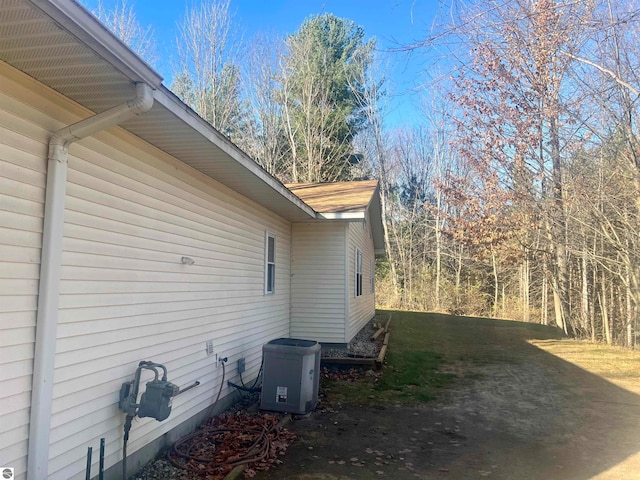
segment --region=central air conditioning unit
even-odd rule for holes
[[[320,359],[321,346],[317,341],[287,338],[280,338],[271,341],[263,346],[263,356],[264,368],[260,408],[265,410],[285,412],[297,414],[307,414],[315,408],[318,402]]]

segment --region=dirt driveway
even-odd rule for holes
[[[281,467],[257,475],[257,479],[298,480],[404,479],[591,479],[640,479],[640,357],[637,353],[555,338],[558,333],[541,330],[531,338],[524,337],[516,322],[481,320],[477,322],[452,317],[438,320],[440,333],[431,346],[445,355],[445,369],[459,376],[435,401],[410,406],[401,404],[369,405],[325,404],[308,418],[298,419],[290,426],[299,436],[299,440],[288,452]]]

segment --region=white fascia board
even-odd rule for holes
[[[355,221],[364,221],[366,217],[365,216],[365,212],[339,212],[335,213],[318,213],[317,219],[332,220]]]
[[[340,221],[347,222],[366,222],[366,215],[370,213],[368,208],[366,212],[356,212],[334,213],[318,213],[318,220]],[[376,239],[375,236],[377,235],[375,230],[380,230],[376,228],[372,233],[374,236],[374,244],[381,244],[383,248],[374,248],[374,253],[377,255],[386,255],[386,251],[384,245],[382,237]],[[370,214],[370,222],[374,222]],[[378,223],[383,220],[379,217]],[[373,231],[373,224],[372,229]]]
[[[281,182],[267,172],[225,136],[203,119],[183,102],[174,94],[163,85],[152,93],[157,103],[161,105],[194,130],[223,151],[239,164],[254,175],[257,180],[265,183],[280,195],[306,214],[311,219],[316,218],[316,212],[284,186]]]
[[[91,13],[74,0],[29,0],[32,4],[56,22],[66,31],[73,35],[98,55],[103,58],[129,78],[136,82],[143,82],[155,89],[161,85],[163,78],[94,17]]]

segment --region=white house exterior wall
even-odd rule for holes
[[[29,426],[29,415],[39,273],[46,175],[47,131],[39,121],[33,119],[43,116],[40,112],[25,106],[15,98],[15,90],[21,88],[0,74],[0,175],[0,426],[0,466],[11,466],[15,468],[19,478],[23,478],[26,467],[26,457]]]
[[[371,271],[371,261],[375,259],[371,230],[368,221],[366,222],[355,222],[349,223],[348,231],[349,245],[349,288],[350,296],[349,315],[347,327],[347,343],[351,340],[369,320],[373,318],[375,314],[375,295],[371,291],[369,280]],[[356,297],[355,280],[355,270],[356,266],[355,253],[357,247],[362,253],[362,295]]]
[[[292,225],[293,248],[292,255],[292,270],[291,336],[295,338],[303,338],[329,343],[345,343],[346,332],[345,327],[345,292],[348,287],[345,284],[345,243],[347,224],[342,222],[327,222],[325,223],[305,223]]]
[[[167,365],[170,381],[185,387],[199,379],[201,385],[175,398],[171,417],[162,423],[147,418],[134,422],[129,445],[131,454],[211,404],[220,385],[222,370],[205,351],[205,340],[213,340],[215,353],[229,358],[228,378],[234,378],[236,358],[247,357],[247,379],[258,374],[262,345],[271,339],[289,335],[291,224],[117,128],[76,143],[70,148],[65,217],[60,306],[51,425],[49,479],[69,479],[84,477],[86,448],[106,438],[106,467],[120,461],[124,415],[117,408],[119,384],[131,380],[139,360],[152,360]],[[0,293],[11,292],[0,308],[2,317],[1,400],[0,464],[16,466],[19,478],[24,478],[38,271],[47,139],[56,129],[90,115],[87,111],[3,64],[0,68],[0,97],[3,113],[0,122],[0,167],[2,270],[0,274]],[[264,295],[264,242],[266,230],[276,234],[276,289],[274,295]],[[181,264],[182,256],[193,258],[195,265]]]

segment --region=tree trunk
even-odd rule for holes
[[[567,329],[566,325],[562,311],[562,305],[560,297],[558,293],[559,288],[556,279],[552,279],[553,293],[554,306],[554,310],[556,325],[560,328],[567,334]]]
[[[521,269],[521,294],[522,316],[523,321],[527,322],[531,322],[530,313],[530,261],[527,253],[525,250],[525,255]]]
[[[556,269],[556,284],[554,290],[554,298],[556,309],[556,319],[566,333],[575,334],[570,317],[569,285],[568,256],[566,246],[566,223],[564,207],[560,150],[559,128],[556,117],[551,116],[549,123],[549,130],[551,147],[553,194],[553,208],[551,232]]]
[[[492,252],[492,264],[493,268],[494,286],[494,295],[493,304],[492,308],[494,316],[497,316],[498,304],[499,289],[498,276],[497,268],[496,257],[494,252]]]
[[[616,338],[615,325],[615,301],[616,299],[614,293],[614,287],[613,282],[610,282],[609,289],[609,315],[608,315],[610,323],[609,328],[611,339],[611,345],[615,342]]]
[[[441,271],[442,241],[442,234],[440,224],[442,193],[438,189],[437,196],[437,211],[435,219],[435,237],[436,249],[435,253],[436,271],[435,296],[435,307],[436,311],[441,311],[440,293]]]
[[[381,153],[378,153],[378,173],[380,184],[380,195],[382,215],[383,236],[391,273],[391,279],[393,290],[393,297],[397,299],[398,291],[398,281],[396,269],[396,261],[391,246],[387,218],[391,218],[391,212],[388,211],[387,200],[388,182],[387,180],[386,169],[384,165],[384,160]]]
[[[589,307],[588,284],[588,274],[587,267],[588,267],[586,255],[586,248],[582,255],[581,270],[581,281],[582,285],[581,292],[581,314],[582,312],[581,319],[582,328],[586,331],[589,329],[588,323],[589,319]]]
[[[461,280],[462,262],[463,246],[461,245],[458,250],[456,270],[455,281],[455,308],[457,311],[460,307],[460,294]]]
[[[541,323],[544,325],[548,325],[548,280],[547,275],[546,260],[544,261],[545,265],[542,279],[541,298]]]
[[[632,329],[633,321],[633,316],[632,295],[628,282],[625,288],[626,312],[626,346],[629,348],[633,348],[633,327]]]
[[[606,281],[605,276],[603,271],[601,282],[601,298],[602,320],[603,334],[605,341],[608,346],[612,344],[611,330],[610,330],[608,310],[607,303],[607,294]]]
[[[597,293],[598,275],[598,269],[596,263],[593,268],[592,279],[592,296],[596,297]],[[594,343],[596,341],[596,337],[595,304],[591,310],[591,338]],[[597,258],[598,240],[597,233],[594,232],[593,242],[592,253],[593,258]]]

